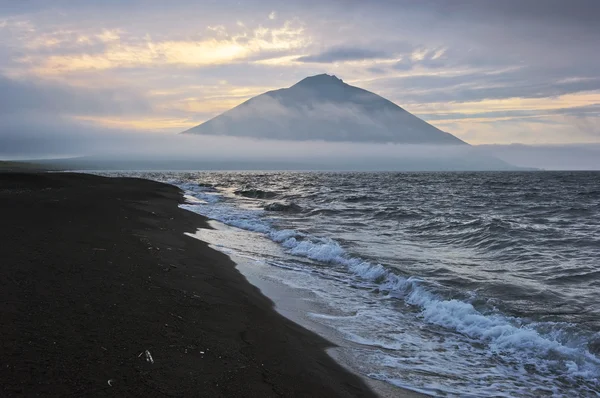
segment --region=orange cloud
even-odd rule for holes
[[[63,55],[37,56],[26,56],[20,59],[24,63],[29,63],[34,73],[41,75],[55,75],[84,70],[103,70],[116,68],[144,66],[148,67],[164,65],[195,66],[220,65],[240,61],[265,51],[287,51],[303,47],[309,42],[303,27],[289,21],[278,28],[267,28],[260,26],[253,30],[230,36],[222,26],[206,28],[217,36],[198,40],[172,40],[154,41],[147,37],[141,43],[122,42],[120,31],[104,31],[94,37],[106,45],[104,52],[91,54],[85,53]],[[65,40],[59,40],[55,35],[47,37],[34,37],[28,41],[30,48],[47,45],[59,46]],[[75,40],[80,43],[91,39],[87,36],[78,36]]]

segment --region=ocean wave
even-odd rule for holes
[[[425,217],[429,215],[428,213],[421,210],[395,209],[391,209],[377,210],[372,212],[372,217],[376,219],[383,220],[397,220],[399,221],[411,219],[419,219]]]
[[[216,203],[220,201],[221,197],[213,187],[196,184],[192,183],[188,183],[178,184],[172,181],[168,181],[177,186],[185,192],[199,200],[208,203]]]
[[[355,203],[370,201],[374,200],[375,199],[370,196],[366,195],[350,195],[352,196],[348,196],[343,199],[344,202]]]
[[[334,215],[339,214],[344,212],[346,210],[338,209],[317,208],[316,209],[310,210],[307,215],[310,216],[321,216]]]
[[[202,189],[209,189],[211,190],[216,189],[214,185],[209,183],[206,183],[200,182],[196,184]]]
[[[277,212],[300,212],[304,209],[298,205],[292,202],[290,203],[283,203],[273,202],[275,203],[270,203],[264,206],[264,210],[268,211]]]
[[[520,319],[507,317],[499,313],[482,313],[470,303],[454,299],[443,299],[425,288],[422,279],[415,277],[405,277],[382,265],[349,255],[339,243],[333,239],[317,237],[291,229],[278,230],[260,217],[260,212],[239,209],[234,207],[183,205],[189,209],[229,225],[263,234],[273,241],[279,243],[289,254],[302,257],[325,264],[332,264],[342,266],[356,278],[369,282],[383,293],[402,300],[420,309],[419,316],[426,322],[450,330],[487,345],[492,354],[529,363],[534,357],[538,362],[538,366],[557,369],[570,377],[581,377],[594,380],[600,377],[600,360],[579,341],[568,341],[568,335],[556,333],[545,335],[538,331],[535,326]],[[505,226],[502,222],[495,226]]]
[[[274,192],[257,189],[242,189],[240,190],[233,191],[235,195],[242,196],[247,198],[260,199],[271,199],[276,197],[278,195]]]

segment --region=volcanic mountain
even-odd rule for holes
[[[394,143],[441,145],[469,145],[456,137],[440,130],[415,116],[387,99],[366,90],[347,84],[335,76],[323,74],[305,78],[291,87],[267,92],[252,98],[241,104],[183,133],[190,134],[220,135],[275,139]]]

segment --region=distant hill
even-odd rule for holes
[[[45,164],[41,161],[0,161],[0,172],[28,172],[51,171],[56,171],[61,169],[59,167],[49,163]]]
[[[373,172],[386,171],[390,172],[399,171],[427,172],[436,171],[499,171],[532,170],[531,168],[518,168],[489,156],[485,159],[469,156],[460,158],[444,159],[429,158],[385,159],[377,162],[369,159],[360,161],[352,160],[338,161],[334,162],[320,159],[311,162],[304,160],[277,161],[269,159],[264,160],[254,159],[206,160],[183,159],[179,160],[160,158],[152,160],[145,158],[133,158],[129,159],[105,157],[88,157],[69,159],[45,160],[44,164],[54,169],[78,171],[91,170],[119,170],[124,171],[128,170],[177,171],[237,171],[244,170],[267,171],[354,171]]]
[[[469,145],[452,135],[442,131],[413,115],[385,98],[363,89],[346,84],[335,76],[322,74],[306,78],[291,87],[267,92],[251,99],[183,133],[188,134],[196,134],[238,136],[275,139],[394,143],[441,145]]]

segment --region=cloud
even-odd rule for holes
[[[394,64],[393,67],[394,69],[402,71],[408,71],[412,69],[415,65],[415,63],[408,57],[403,57],[403,58]]]
[[[330,63],[371,59],[382,59],[389,58],[392,56],[385,51],[353,47],[335,47],[320,53],[304,56],[297,58],[297,62],[314,63]]]
[[[549,116],[563,115],[569,117],[577,117],[600,116],[600,103],[590,105],[556,108],[553,109],[549,107],[545,109],[541,107],[537,109],[534,106],[533,109],[510,109],[493,111],[489,111],[473,113],[455,112],[427,114],[420,114],[421,117],[426,117],[429,121],[458,119],[462,120],[475,119],[486,119],[490,120],[513,119],[511,120],[520,119],[545,118]],[[597,99],[600,101],[600,94]]]
[[[21,37],[24,48],[29,49],[28,55],[16,59],[22,66],[30,68],[38,75],[62,75],[78,71],[99,71],[123,68],[174,66],[200,67],[205,66],[229,64],[259,57],[261,53],[279,53],[304,47],[309,39],[306,35],[302,26],[296,21],[285,21],[280,26],[272,27],[259,26],[252,29],[238,25],[232,33],[222,25],[207,25],[205,36],[194,39],[189,38],[173,39],[169,38],[155,39],[148,35],[141,37],[133,35],[124,35],[121,30],[105,30],[91,33],[55,32],[40,34],[34,32]]]
[[[500,144],[518,143],[539,144],[559,144],[599,142],[598,135],[600,124],[600,115],[591,113],[585,114],[580,114],[576,111],[569,115],[569,110],[556,108],[556,113],[551,109],[537,110],[533,108],[530,116],[509,114],[503,117],[480,117],[476,114],[472,117],[461,119],[455,119],[451,116],[444,120],[430,120],[431,123],[464,139],[473,144],[481,144],[493,142]],[[571,103],[574,101],[564,101],[564,103]],[[560,107],[560,101],[555,105]],[[502,134],[496,134],[498,130]]]
[[[29,114],[92,115],[112,115],[150,113],[151,107],[144,98],[135,92],[110,88],[92,89],[81,87],[75,87],[37,79],[28,80],[10,79],[0,75],[0,117],[4,118],[7,115]]]
[[[0,159],[24,159],[54,157],[77,156],[90,151],[99,145],[105,145],[110,137],[102,134],[103,130],[88,124],[78,123],[70,119],[50,114],[34,114],[24,118],[23,114],[2,116],[2,124],[0,124]],[[122,132],[116,130],[114,136],[118,137]]]
[[[378,67],[370,67],[366,69],[368,70],[367,71],[373,74],[378,75],[382,75],[386,73],[385,69]]]
[[[541,3],[537,1],[505,0],[501,2],[481,2],[477,0],[461,0],[450,3],[440,0],[434,1],[425,1],[426,6],[432,6],[437,10],[451,16],[462,14],[466,17],[478,16],[489,21],[510,19],[512,18],[529,23],[554,24],[558,23],[581,26],[585,26],[599,30],[596,19],[600,13],[600,4],[594,0],[574,0],[568,3],[561,0],[546,0]]]
[[[167,105],[152,100],[152,95],[122,88],[112,88],[69,86],[58,82],[40,79],[12,79],[0,75],[0,121],[5,127],[11,125],[12,131],[1,129],[0,134],[12,134],[23,126],[26,131],[32,127],[53,132],[59,132],[64,129],[69,130],[99,129],[152,131],[165,130],[176,132],[194,125],[212,116],[221,109],[204,109],[194,112],[195,118],[188,116],[193,111],[188,108],[192,105],[171,100]],[[233,104],[237,104],[241,99],[233,99]],[[233,90],[230,94],[235,97],[237,91]],[[232,104],[224,104],[225,109]],[[18,120],[24,121],[21,125]]]
[[[485,70],[454,74],[417,74],[378,80],[370,85],[370,88],[401,92],[404,102],[415,102],[419,103],[436,102],[467,102],[513,98],[545,98],[583,92],[600,90],[600,78],[593,71],[581,71],[583,75],[568,79],[560,78],[569,75],[568,71],[549,68],[545,70],[529,67],[517,67],[503,70]],[[579,73],[574,69],[571,73]]]
[[[487,155],[495,156],[510,163],[524,167],[531,167],[549,170],[600,170],[600,144],[595,144],[550,145],[480,145],[476,149]]]

